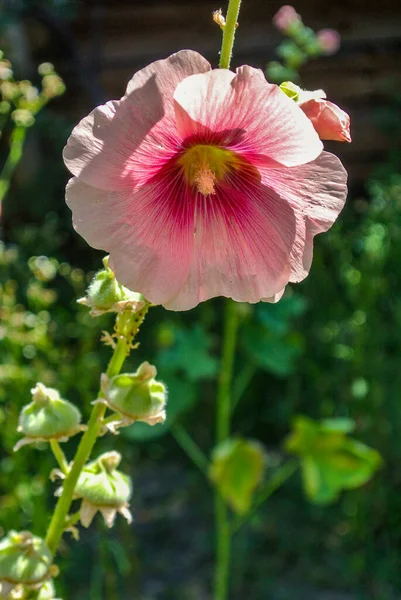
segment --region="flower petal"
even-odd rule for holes
[[[210,70],[210,64],[198,53],[185,49],[165,59],[154,62],[135,74],[128,84],[125,96],[119,101],[112,101],[96,108],[75,127],[64,150],[64,161],[69,170],[88,184],[105,190],[122,189],[142,184],[160,168],[160,163],[170,158],[178,143],[175,130],[172,100],[174,91],[179,82],[189,75]]]
[[[293,265],[290,281],[300,281],[306,277],[311,266],[313,251],[313,239],[315,235],[326,231],[330,228],[343,208],[347,195],[347,174],[340,160],[335,156],[327,152],[323,152],[316,160],[308,164],[287,169],[262,169],[262,180],[265,185],[270,187],[282,197],[286,199],[295,211],[297,222],[297,233],[292,252],[292,261]]]
[[[119,282],[130,289],[140,292],[152,303],[161,304],[178,293],[179,289],[183,286],[188,275],[193,243],[193,208],[190,203],[185,202],[182,194],[173,195],[169,194],[163,181],[143,186],[138,192],[126,191],[111,192],[89,186],[78,178],[72,178],[67,187],[66,200],[73,213],[74,227],[92,247],[105,250],[110,253],[109,265],[114,271]]]
[[[220,185],[216,194],[210,197],[196,196],[196,205],[194,253],[188,279],[183,287],[175,297],[165,304],[166,308],[177,310],[186,310],[195,306],[200,302],[216,296],[230,297],[237,301],[254,303],[263,298],[269,298],[280,292],[288,282],[291,269],[290,254],[295,234],[295,219],[293,209],[272,190],[262,185],[257,181],[244,181],[239,177],[224,186]]]
[[[213,131],[214,138],[220,136],[220,143],[241,154],[255,164],[259,161],[265,164],[279,163],[286,166],[300,165],[315,159],[321,152],[323,146],[310,122],[298,105],[285,95],[277,86],[268,83],[260,70],[245,66],[238,69],[236,75],[227,69],[219,69],[189,76],[178,85],[174,94],[174,100],[177,126],[180,136],[184,138],[202,136],[205,144]]]

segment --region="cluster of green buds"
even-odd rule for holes
[[[135,373],[120,374],[110,378],[103,373],[101,387],[103,397],[97,399],[94,403],[104,403],[115,414],[107,422],[106,427],[115,434],[118,427],[127,426],[137,421],[145,422],[150,425],[164,422],[166,417],[167,390],[164,384],[156,380],[157,369],[146,361],[140,365]]]
[[[58,574],[58,568],[52,564],[52,556],[44,541],[40,538],[27,531],[20,532],[10,531],[7,536],[0,541],[0,598],[10,600],[25,599],[46,600],[55,599],[55,593],[52,578]]]
[[[33,125],[35,121],[35,115],[46,105],[48,101],[64,93],[65,91],[65,85],[63,81],[57,73],[51,63],[44,63],[38,67],[38,72],[42,79],[40,90],[27,80],[17,81],[14,77],[11,62],[5,58],[3,52],[0,50],[0,118],[4,122],[10,113],[11,118],[17,127],[27,128]]]
[[[16,451],[25,445],[38,442],[50,442],[53,440],[60,442],[64,442],[85,428],[81,424],[81,415],[79,410],[71,403],[61,398],[58,391],[55,389],[46,387],[42,383],[38,383],[31,391],[32,395],[32,401],[22,409],[19,419],[18,432],[22,433],[24,437],[17,443],[14,449]]]
[[[315,33],[310,27],[305,26],[300,16],[291,5],[284,5],[276,14],[272,20],[276,28],[287,38],[277,46],[277,53],[280,57],[282,62],[277,61],[273,61],[268,64],[266,71],[267,78],[271,81],[279,83],[286,80],[297,80],[300,67],[310,60],[323,55],[328,55],[336,53],[340,46],[340,37],[337,31],[330,29],[321,30]]]

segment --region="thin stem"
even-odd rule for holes
[[[231,530],[232,534],[236,533],[250,518],[263,503],[269,498],[297,471],[299,464],[297,460],[289,460],[279,467],[274,474],[265,485],[258,496],[250,511],[244,516],[237,517],[233,523]]]
[[[231,61],[235,35],[241,2],[241,0],[230,0],[226,18],[226,22],[223,29],[223,37],[221,50],[219,67],[222,68],[229,69]]]
[[[216,441],[218,445],[223,442],[229,437],[231,420],[231,400],[230,396],[238,326],[238,316],[237,305],[230,299],[226,301],[223,341],[223,350],[217,397],[216,428]],[[228,516],[228,507],[216,489],[215,496],[216,544],[215,596],[215,600],[225,600],[228,596],[228,588],[231,542],[231,528]]]
[[[56,459],[61,471],[65,475],[69,474],[68,473],[68,463],[66,459],[65,455],[58,441],[54,439],[50,441],[50,446]]]
[[[217,444],[228,438],[230,431],[231,407],[231,386],[233,374],[233,368],[236,345],[238,325],[238,317],[237,304],[230,299],[226,299],[225,318],[223,338],[223,349],[217,396],[217,411],[216,415],[217,421]]]
[[[121,419],[121,415],[118,413],[114,413],[102,420],[102,426],[105,426],[116,421],[122,420]]]
[[[106,408],[105,404],[96,404],[93,408],[86,432],[82,438],[77,450],[71,469],[64,482],[62,494],[58,501],[49,526],[46,537],[46,544],[53,555],[56,551],[65,528],[66,520],[73,498],[75,488],[80,474],[84,466],[90,455],[99,433]],[[107,376],[112,377],[119,373],[126,357],[129,351],[130,345],[126,338],[120,337],[115,348],[107,370]],[[100,390],[98,397],[103,396]]]
[[[27,128],[20,126],[16,126],[11,135],[10,148],[9,153],[0,175],[0,204],[7,193],[10,186],[12,176],[22,156]]]
[[[234,409],[237,405],[242,397],[254,375],[258,368],[253,363],[247,363],[239,373],[235,379],[233,384],[232,401],[232,408]]]
[[[171,433],[177,442],[187,455],[206,477],[207,476],[209,467],[209,462],[206,456],[181,424],[175,423],[171,429]]]

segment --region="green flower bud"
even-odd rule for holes
[[[157,372],[156,368],[147,362],[143,362],[134,374],[121,374],[108,379],[103,376],[103,382],[102,387],[105,395],[105,399],[100,399],[101,402],[105,402],[110,409],[120,414],[124,417],[124,424],[130,424],[136,421],[141,421],[153,425],[165,421],[166,415],[165,410],[167,395],[166,386],[155,379]]]
[[[24,435],[24,438],[17,443],[14,450],[17,450],[24,445],[40,441],[49,441],[53,439],[64,442],[84,428],[80,425],[81,417],[80,411],[71,403],[65,400],[61,399],[58,391],[54,389],[45,387],[42,383],[38,383],[32,390],[32,402],[24,407],[20,413],[18,431]]]
[[[80,518],[83,526],[88,527],[97,511],[101,512],[108,527],[112,527],[117,512],[126,518],[129,524],[133,521],[129,508],[129,502],[132,492],[132,485],[129,477],[117,470],[122,456],[115,451],[103,454],[96,460],[88,464],[83,470],[78,480],[75,490],[75,497],[82,499]]]
[[[78,302],[91,308],[91,316],[98,316],[107,312],[121,312],[129,307],[133,312],[137,312],[146,306],[146,301],[141,294],[134,292],[123,286],[116,280],[114,273],[108,266],[109,257],[107,256],[103,259],[104,269],[98,272],[93,279],[87,291],[87,295],[79,300]]]
[[[322,89],[312,91],[304,90],[297,85],[290,81],[284,81],[279,87],[288,97],[292,99],[299,104],[302,104],[312,99],[321,99],[326,97],[325,93]]]
[[[25,109],[17,109],[12,112],[11,117],[17,126],[28,128],[32,126],[35,122],[35,118],[29,110]]]
[[[292,82],[290,81],[285,81],[279,86],[282,91],[290,98],[297,102],[299,100],[299,96],[302,91],[300,87]]]
[[[44,541],[40,538],[31,534],[30,532],[19,532],[11,531],[0,543],[0,581],[2,584],[2,594],[3,592],[3,584],[21,585],[36,585],[48,579],[52,572],[52,556]]]

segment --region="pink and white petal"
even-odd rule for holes
[[[285,286],[281,291],[275,294],[275,295],[268,298],[261,298],[261,301],[264,302],[272,303],[276,303],[281,299],[285,292],[285,288],[286,290]]]
[[[335,156],[324,151],[315,161],[302,166],[285,169],[260,169],[263,183],[273,189],[282,197],[286,199],[295,211],[297,220],[297,235],[293,248],[291,281],[300,281],[306,277],[310,269],[313,253],[313,239],[315,235],[326,231],[332,226],[342,209],[345,203],[347,195],[347,174],[340,160]]]
[[[211,65],[203,56],[192,50],[182,50],[171,55],[166,59],[157,60],[135,73],[129,82],[124,96],[130,96],[134,91],[143,87],[149,80],[154,79],[160,92],[165,98],[169,98],[170,102],[165,107],[166,111],[170,111],[172,116],[174,113],[174,109],[172,101],[175,89],[179,83],[189,76],[198,73],[203,73],[211,70]],[[149,104],[153,99],[149,97]]]
[[[174,94],[174,103],[177,127],[181,137],[188,138],[195,136],[205,138],[204,142],[215,141],[239,153],[257,166],[259,163],[272,166],[276,163],[287,166],[297,166],[313,160],[321,153],[323,146],[310,121],[297,104],[283,93],[277,85],[269,84],[260,70],[245,66],[238,69],[236,74],[223,68],[190,76],[183,80],[177,87]]]
[[[164,306],[174,310],[187,310],[212,297],[221,296],[230,297],[237,301],[255,303],[261,299],[274,296],[281,291],[288,282],[291,270],[290,253],[295,234],[295,220],[294,213],[290,206],[273,191],[255,182],[242,185],[237,181],[225,186],[220,185],[218,193],[212,197],[196,196],[196,204],[194,252],[188,280],[175,298]]]
[[[92,247],[104,250],[110,254],[109,264],[114,271],[119,282],[130,289],[141,293],[151,302],[157,304],[166,302],[182,288],[189,272],[193,243],[193,211],[192,207],[180,202],[181,194],[167,193],[164,182],[158,182],[144,186],[137,192],[101,190],[88,185],[78,178],[72,178],[67,187],[66,202],[72,211],[74,228]]]
[[[68,141],[63,154],[65,163],[71,172],[90,185],[107,190],[122,189],[145,183],[175,152],[179,143],[176,132],[172,105],[172,101],[175,88],[180,81],[189,75],[210,70],[210,64],[198,53],[190,51],[182,51],[163,60],[156,61],[135,74],[129,83],[124,97],[119,101],[112,101],[96,108],[75,127]]]

